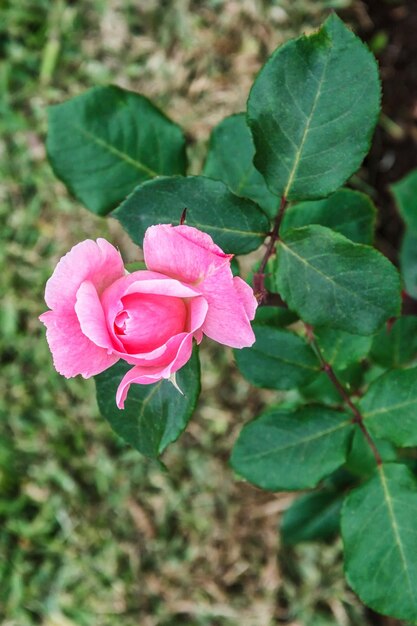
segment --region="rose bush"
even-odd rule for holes
[[[257,304],[251,287],[238,277],[233,277],[230,266],[232,255],[225,254],[207,234],[188,226],[157,225],[147,229],[143,247],[146,270],[136,271],[130,274],[125,271],[121,256],[117,249],[104,239],[87,240],[77,245],[61,259],[46,286],[45,299],[50,310],[39,316],[47,329],[47,337],[57,371],[68,378],[79,374],[88,379],[108,368],[121,358],[133,366],[120,383],[116,398],[118,407],[122,408],[131,383],[150,384],[163,378],[168,379],[188,361],[192,352],[193,338],[200,344],[203,334],[227,346],[241,348],[251,346],[255,339],[250,323],[254,316]]]

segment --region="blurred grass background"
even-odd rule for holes
[[[243,422],[251,418],[268,399],[268,394],[253,391],[235,371],[230,353],[207,343],[203,349],[203,393],[197,413],[184,436],[165,455],[168,474],[124,445],[97,413],[93,381],[62,379],[54,370],[38,316],[44,309],[43,288],[58,259],[80,239],[102,235],[119,245],[127,263],[138,254],[114,222],[93,217],[73,200],[53,175],[45,156],[46,108],[97,84],[114,83],[146,94],[186,130],[190,143],[191,172],[199,172],[211,128],[228,114],[243,110],[254,75],[272,50],[286,39],[317,26],[332,8],[346,8],[350,0],[209,0],[202,2],[187,0],[85,0],[78,2],[39,0],[4,0],[0,5],[0,280],[2,299],[0,333],[2,384],[0,407],[0,616],[4,626],[85,626],[133,626],[266,626],[285,623],[294,626],[359,626],[371,623],[343,580],[340,542],[325,546],[306,545],[277,552],[279,515],[290,503],[291,495],[263,493],[235,479],[227,464],[230,448]]]

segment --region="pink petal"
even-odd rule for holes
[[[254,315],[257,303],[249,286],[243,287],[244,280],[229,277],[222,272],[218,272],[215,276],[209,278],[200,286],[203,294],[209,305],[206,319],[202,328],[205,335],[222,344],[236,348],[250,347],[256,340],[250,322]]]
[[[213,242],[210,236],[194,228],[186,226],[157,225],[149,227],[145,234],[143,248],[146,265],[150,270],[157,271],[187,283],[198,283],[221,267],[230,265],[230,260],[233,255],[227,255]]]
[[[189,332],[191,332],[199,345],[203,337],[203,333],[201,329],[203,325],[207,315],[208,309],[208,302],[204,297],[200,296],[192,299],[189,302]]]
[[[189,319],[187,325],[187,332],[180,333],[170,338],[166,344],[148,353],[128,354],[122,350],[118,350],[114,348],[113,353],[133,365],[137,365],[146,368],[149,373],[153,367],[157,366],[158,371],[170,365],[176,358],[178,351],[186,336],[191,334],[199,344],[202,339],[202,334],[201,327],[205,320],[208,308],[207,301],[201,296],[188,300],[189,314]]]
[[[96,289],[92,282],[86,281],[80,285],[76,295],[75,311],[77,315],[83,334],[98,346],[113,351],[114,347],[109,334],[101,302]]]
[[[114,346],[123,353],[123,346],[119,339],[114,332],[113,324],[117,315],[123,308],[121,300],[123,296],[134,293],[146,293],[158,295],[168,295],[183,298],[191,298],[200,296],[199,291],[176,280],[155,272],[144,270],[140,270],[117,280],[102,294],[101,301],[107,322],[107,326]]]
[[[88,339],[82,332],[75,312],[61,312],[48,311],[40,316],[40,320],[44,323],[47,329],[47,340],[53,356],[54,366],[58,372],[68,378],[81,374],[85,379],[97,374],[108,368],[118,361],[118,356],[108,354],[107,350],[97,346]]]
[[[47,282],[45,293],[45,298],[47,305],[50,309],[64,309],[71,310],[75,302],[77,292],[81,284],[87,280],[93,283],[99,294],[109,285],[125,274],[122,258],[116,248],[104,239],[98,239],[97,242],[90,240],[83,241],[72,248],[58,263],[51,278]]]
[[[246,282],[239,277],[234,277],[233,280],[234,287],[237,292],[244,307],[249,320],[254,320],[255,314],[258,304],[258,302],[254,295],[253,290]]]
[[[172,374],[179,370],[190,358],[192,353],[192,335],[189,334],[184,337],[179,345],[175,356],[168,365],[153,366],[151,367],[135,366],[125,375],[119,385],[116,395],[116,401],[118,408],[123,409],[126,398],[131,384],[151,384],[157,382],[162,379],[167,379]]]

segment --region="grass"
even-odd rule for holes
[[[78,3],[42,0],[5,0],[0,15],[1,66],[0,167],[0,254],[2,303],[0,345],[4,392],[0,399],[0,616],[6,626],[111,626],[178,626],[262,626],[285,623],[295,626],[364,625],[363,610],[346,587],[342,579],[340,545],[300,547],[290,551],[281,549],[277,560],[277,522],[292,496],[263,493],[235,479],[227,465],[228,454],[242,423],[251,418],[267,398],[249,387],[234,370],[230,353],[211,344],[203,349],[203,393],[198,412],[184,436],[166,454],[167,473],[125,446],[97,413],[93,381],[65,380],[54,371],[38,316],[44,310],[43,287],[59,257],[81,239],[103,235],[120,246],[127,262],[138,254],[116,224],[95,218],[76,203],[54,177],[45,156],[46,106],[79,93],[90,86],[111,82],[145,93],[185,128],[193,142],[190,152],[193,173],[199,171],[210,129],[226,115],[243,109],[252,78],[268,54],[282,41],[321,22],[328,7],[346,2],[287,0],[268,2],[259,0],[225,1],[84,0]]]

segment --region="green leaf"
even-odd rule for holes
[[[412,233],[408,230],[406,230],[402,241],[400,253],[400,266],[406,292],[414,298],[417,298],[417,236]]]
[[[339,406],[341,401],[340,395],[328,377],[325,372],[321,372],[310,384],[300,389],[301,394],[305,400],[323,403],[333,406]],[[344,369],[337,372],[338,378],[345,388],[351,393],[361,387],[363,378],[364,369],[361,364],[354,363]]]
[[[361,430],[357,427],[352,439],[351,448],[346,463],[346,468],[355,475],[364,476],[368,476],[376,469],[376,461],[372,451]],[[373,440],[383,461],[387,462],[396,460],[397,456],[396,451],[393,445],[387,441],[374,438]]]
[[[417,317],[411,316],[406,316],[398,319],[389,329],[384,328],[374,337],[370,355],[375,362],[387,368],[396,368],[401,367],[411,362],[417,355]]]
[[[364,603],[380,613],[407,620],[417,621],[417,534],[415,525],[417,506],[417,483],[415,478],[407,468],[401,465],[391,464],[379,466],[371,480],[353,491],[347,498],[342,510],[342,531],[345,555],[345,566],[348,582]]]
[[[317,492],[307,494],[297,498],[290,508],[286,510],[283,516],[281,526],[282,540],[285,545],[294,545],[301,542],[308,541],[326,540],[332,537],[338,533],[340,524],[340,513],[344,496],[343,492],[333,486],[330,486]]]
[[[211,135],[208,155],[204,165],[203,174],[211,178],[223,181],[236,195],[249,198],[256,202],[271,218],[276,215],[280,199],[269,191],[264,178],[253,165],[253,159],[255,152],[252,136],[246,122],[246,114],[242,113],[225,118],[213,131]]]
[[[144,96],[112,86],[94,88],[79,96],[49,108],[47,147],[48,155],[55,173],[67,186],[72,193],[91,211],[100,215],[106,215],[140,183],[160,175],[184,174],[186,165],[185,140],[181,129],[161,112]]]
[[[288,309],[283,307],[267,306],[258,306],[254,323],[257,326],[265,326],[281,328],[289,325],[293,323],[298,319],[296,315]]]
[[[264,240],[269,230],[269,220],[265,213],[251,200],[241,198],[232,193],[224,183],[201,176],[181,177],[159,178],[139,186],[111,216],[117,218],[136,244],[142,245],[144,233],[149,226],[156,223],[167,223],[178,224],[183,210],[187,207],[186,224],[198,228],[212,236],[213,240],[227,253],[245,254],[258,248]]]
[[[353,426],[350,419],[347,415],[323,406],[305,407],[292,413],[277,409],[273,409],[263,414],[243,428],[232,452],[231,463],[236,472],[252,483],[264,489],[273,490],[294,490],[314,487],[323,478],[342,465],[345,461]]]
[[[368,336],[353,335],[345,332],[321,327],[315,327],[314,333],[324,358],[334,369],[339,370],[343,369],[352,364],[359,362],[365,358],[371,348],[372,342],[372,337]]]
[[[401,304],[400,293],[400,283],[397,270],[383,255],[371,247],[353,243],[341,235],[321,226],[316,225],[292,230],[287,233],[284,241],[280,241],[278,252],[276,277],[278,291],[290,308],[299,314],[303,321],[310,323],[361,335],[371,334],[378,330],[387,319],[399,314]]]
[[[415,169],[401,180],[391,186],[391,190],[393,194],[401,216],[410,230],[415,235],[417,235],[417,169]]]
[[[117,388],[123,376],[132,366],[121,360],[112,367],[95,377],[98,406],[101,413],[109,422],[114,431],[128,443],[144,455],[153,458],[158,457],[170,443],[176,440],[186,427],[196,405],[200,390],[200,370],[197,349],[194,349],[192,357],[184,367],[177,372],[176,379],[179,387],[182,391],[184,396],[174,387],[170,381],[164,380],[151,385],[132,385],[125,403],[125,410],[119,410],[116,405],[115,398]]]
[[[308,344],[300,337],[292,332],[262,325],[253,325],[256,341],[252,347],[233,351],[238,366],[243,375],[254,385],[271,389],[282,390],[289,389],[307,384],[318,372],[320,368],[317,358]]]
[[[257,76],[248,100],[248,122],[251,128],[256,149],[254,164],[265,177],[272,192],[291,200],[315,199],[326,196],[340,187],[359,167],[368,150],[380,109],[380,86],[376,61],[365,45],[333,13],[318,32],[289,42],[276,50]]]
[[[367,428],[374,436],[387,439],[396,445],[407,447],[417,445],[417,368],[401,370],[392,370],[381,376],[371,385],[359,403],[359,408],[365,420]]]
[[[348,189],[340,189],[325,199],[298,203],[287,208],[281,226],[280,233],[285,239],[285,234],[289,229],[316,224],[327,227],[343,235],[356,243],[373,244],[376,215],[376,209],[370,198],[362,193]]]

